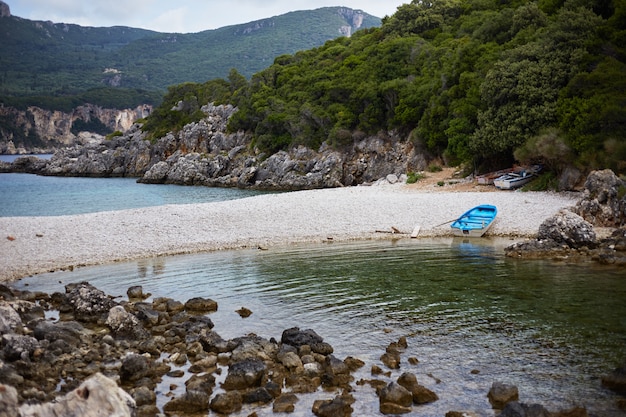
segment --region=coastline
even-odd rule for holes
[[[435,237],[452,235],[448,222],[479,203],[498,206],[498,216],[488,234],[521,239],[534,236],[543,221],[563,208],[574,206],[579,197],[571,193],[493,191],[448,191],[449,186],[436,190],[402,184],[395,184],[300,191],[254,196],[238,200],[184,205],[173,205],[66,216],[44,217],[0,217],[0,282],[12,281],[25,276],[56,270],[160,256],[229,249],[250,248],[332,240],[339,241],[409,237],[415,226],[420,225],[419,237]],[[376,231],[391,231],[393,227],[403,234],[381,233]]]

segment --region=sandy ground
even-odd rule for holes
[[[156,256],[226,249],[259,247],[265,249],[274,246],[300,242],[339,241],[363,239],[408,238],[410,233],[419,225],[419,238],[451,235],[449,222],[471,207],[480,204],[495,204],[498,208],[498,216],[488,234],[521,238],[535,235],[541,222],[562,208],[574,206],[578,197],[572,194],[499,191],[490,186],[478,186],[468,181],[452,179],[450,170],[432,174],[415,184],[376,185],[262,195],[233,201],[187,205],[171,205],[148,208],[55,217],[0,217],[0,282],[54,270]]]

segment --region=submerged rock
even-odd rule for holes
[[[517,386],[502,383],[500,382],[494,382],[488,394],[488,398],[491,404],[494,409],[503,409],[508,403],[519,400],[519,394]]]

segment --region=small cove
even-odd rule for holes
[[[518,385],[521,402],[542,404],[553,410],[585,405],[591,414],[607,416],[625,415],[616,408],[617,396],[602,387],[599,378],[626,360],[626,283],[623,269],[542,261],[520,261],[504,258],[502,248],[511,241],[503,239],[468,240],[445,238],[434,239],[294,245],[258,250],[225,251],[170,257],[161,257],[40,275],[15,282],[16,288],[47,292],[62,291],[65,284],[85,280],[108,293],[124,298],[128,286],[141,284],[146,292],[183,301],[198,295],[218,301],[219,311],[211,315],[216,331],[226,339],[250,333],[279,340],[283,329],[295,326],[313,329],[335,348],[336,357],[356,356],[367,363],[355,377],[372,379],[369,372],[389,343],[407,335],[409,347],[402,357],[402,368],[391,375],[394,379],[406,370],[416,374],[420,382],[439,394],[439,402],[414,408],[413,416],[440,416],[451,410],[471,411],[485,417],[494,415],[485,396],[494,380]],[[371,387],[354,385],[356,401],[354,415],[377,415],[379,405]],[[296,415],[312,415],[305,399],[297,407]],[[244,320],[234,312],[244,306],[254,313]],[[257,410],[258,415],[273,415],[270,408]],[[417,366],[408,364],[407,357],[419,358]]]

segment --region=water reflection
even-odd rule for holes
[[[155,296],[168,296],[182,301],[197,296],[211,297],[219,302],[219,311],[211,315],[218,332],[227,339],[247,333],[279,338],[283,330],[290,327],[313,328],[335,347],[337,357],[356,356],[368,363],[356,377],[370,379],[369,368],[377,363],[386,346],[401,336],[409,336],[409,349],[403,357],[402,371],[415,372],[420,382],[439,394],[439,402],[415,409],[413,415],[440,416],[451,410],[467,410],[482,415],[493,415],[485,396],[494,380],[518,384],[522,402],[540,402],[553,409],[584,405],[599,415],[624,415],[615,407],[616,396],[601,387],[598,377],[621,363],[626,356],[626,282],[623,269],[507,259],[501,253],[507,240],[419,239],[388,242],[331,243],[273,248],[267,251],[242,250],[150,259],[44,275],[20,281],[17,286],[44,291],[62,291],[65,283],[86,280],[114,295],[123,295],[129,285],[141,285]],[[376,415],[378,404],[372,389],[358,386],[355,415]],[[235,311],[245,305],[254,315],[244,320]],[[419,365],[409,365],[407,357],[419,358]]]

